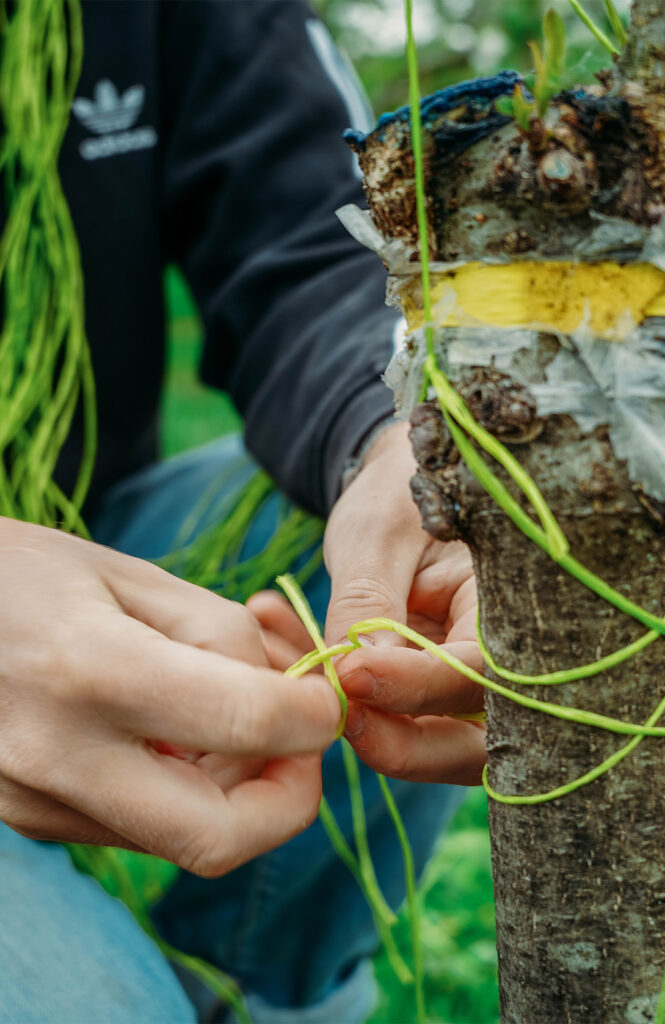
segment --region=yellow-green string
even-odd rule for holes
[[[381,891],[376,875],[369,846],[362,788],[356,755],[346,740],[341,740],[343,761],[350,795],[353,831],[357,854],[357,860],[346,842],[329,805],[324,803],[318,815],[335,849],[343,854],[342,858],[357,879],[371,911],[391,967],[402,984],[413,984],[416,977],[399,953],[392,932],[396,919]],[[341,687],[332,658],[340,646],[327,648],[305,595],[293,577],[285,574],[275,580],[283,590],[306,628],[316,647],[315,652],[339,700],[342,720],[337,736],[341,736],[345,724],[348,701]],[[298,677],[310,670],[308,659],[301,659],[284,673],[292,677]],[[410,852],[403,848],[405,857],[410,857]],[[414,949],[414,966],[417,957]]]
[[[402,985],[411,985],[414,980],[414,975],[399,952],[392,930],[397,921],[397,917],[388,904],[378,886],[373,889],[368,889],[359,860],[352,851],[324,795],[320,804],[318,817],[335,852],[353,875],[369,907],[380,939],[383,944],[388,961],[395,975]]]
[[[504,668],[497,664],[483,638],[478,615],[477,626],[477,638],[483,659],[488,668],[500,677],[508,681],[524,685],[558,685],[592,677],[615,667],[639,653],[656,640],[661,634],[651,630],[634,642],[605,656],[597,661],[568,670],[559,670],[539,675],[527,675]]]
[[[426,1013],[424,987],[424,967],[420,925],[420,917],[417,894],[417,887],[412,849],[394,797],[384,776],[377,774],[380,787],[389,813],[392,819],[402,852],[404,865],[406,897],[407,903],[414,970],[414,983],[416,1003],[417,1024],[425,1024],[427,1017]]]
[[[315,644],[317,651],[324,655],[323,662],[325,673],[339,700],[341,713],[340,721],[335,738],[340,738],[344,732],[348,707],[348,700],[340,684],[338,676],[331,659],[331,655],[327,653],[326,646],[308,602],[293,576],[285,574],[277,577],[276,582],[284,591],[304,625]],[[295,665],[286,671],[286,675],[294,675]]]

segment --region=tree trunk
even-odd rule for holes
[[[631,39],[621,63],[594,88],[558,96],[542,121],[534,116],[528,134],[475,100],[460,113],[436,112],[425,118],[424,146],[432,268],[455,261],[624,263],[665,260],[665,125],[662,75],[665,58],[665,0],[637,0]],[[648,737],[611,771],[572,793],[535,806],[490,802],[502,1017],[505,1024],[641,1024],[654,1020],[665,966],[665,743]],[[479,326],[448,327],[437,340],[451,379],[479,421],[504,442],[537,483],[579,562],[653,614],[662,616],[665,569],[665,473],[648,457],[640,436],[623,437],[612,415],[599,415],[588,354],[601,312],[594,308],[587,332],[544,332],[529,324],[512,333]],[[412,438],[419,468],[412,487],[427,530],[440,538],[463,537],[471,545],[478,580],[482,633],[496,663],[524,674],[538,675],[591,663],[641,637],[646,628],[587,590],[514,527],[460,460],[435,401],[412,408]],[[501,794],[527,795],[548,792],[587,773],[631,738],[560,720],[493,694],[487,694],[489,784]],[[422,298],[414,261],[418,257],[408,119],[395,118],[358,146],[374,223],[393,244],[382,251],[393,272],[390,290],[414,325]],[[513,686],[518,693],[642,724],[665,694],[665,643],[662,639],[608,672],[561,686]],[[618,391],[639,364],[654,371],[642,378],[655,394],[640,400],[636,380],[627,405],[665,425],[656,391],[665,381],[665,320],[652,317],[633,330],[608,316],[603,354],[629,352],[605,408],[620,406]],[[415,341],[390,374],[401,406],[411,408],[423,355]],[[566,361],[574,358],[589,386],[588,405],[566,395]],[[476,133],[473,146],[460,145],[461,131]],[[552,277],[552,305],[556,304],[557,279]],[[514,493],[506,473],[496,472]]]
[[[662,833],[665,814],[665,748],[661,739],[645,739],[625,761],[591,785],[540,806],[511,806],[489,800],[496,905],[502,1021],[526,1024],[642,1022],[653,1020],[665,962],[665,862]],[[450,537],[451,526],[471,543],[478,580],[482,632],[497,663],[530,674],[540,674],[585,664],[636,639],[645,629],[590,593],[523,536],[480,488],[463,463],[434,470],[436,448],[446,429],[438,412],[429,404],[414,411],[413,442],[421,468],[413,490],[431,529]],[[538,483],[580,562],[655,613],[662,609],[665,537],[636,499],[626,472],[617,466],[604,430],[584,438],[570,416],[548,417],[537,441],[511,448]],[[502,697],[487,694],[490,785],[503,794],[544,793],[582,775],[627,742],[627,738],[565,722],[522,707]],[[662,695],[665,676],[665,646],[661,641],[603,676],[555,687],[514,687],[519,691],[570,706],[591,709],[632,722],[644,722]],[[494,384],[475,381],[474,395],[490,403]],[[455,523],[435,520],[442,507],[458,509]]]

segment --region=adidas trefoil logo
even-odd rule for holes
[[[73,113],[82,125],[98,137],[83,140],[78,148],[84,159],[91,160],[151,147],[157,143],[157,132],[150,126],[134,128],[145,102],[145,87],[140,84],[130,87],[121,95],[111,80],[105,79],[97,83],[94,90],[94,100],[78,97],[73,102]]]
[[[95,101],[77,97],[73,103],[73,110],[80,122],[88,129],[98,134],[105,134],[109,132],[125,130],[133,126],[138,118],[145,99],[145,88],[141,84],[129,88],[121,97],[112,81],[104,80],[98,82],[95,88]]]

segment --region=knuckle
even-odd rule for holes
[[[224,609],[220,612],[220,617],[223,618],[226,628],[238,633],[242,636],[259,639],[260,633],[260,625],[255,615],[246,606],[239,603],[230,601],[225,603]]]
[[[417,680],[413,681],[413,713],[420,715],[439,714],[445,705],[450,689],[449,682],[442,669],[441,663],[428,654],[432,662]]]
[[[22,644],[15,650],[9,664],[9,670],[16,684],[27,685],[40,691],[47,689],[59,691],[65,682],[69,682],[78,676],[79,662],[76,644],[68,643],[66,636],[53,637],[44,633],[38,640],[31,639],[30,643]]]
[[[219,877],[230,869],[232,865],[230,861],[228,848],[216,833],[204,832],[190,838],[183,847],[176,860],[179,865],[186,870],[203,878],[212,878]]]
[[[265,749],[277,724],[278,714],[277,709],[270,701],[260,702],[247,692],[239,699],[230,704],[226,713],[226,734],[229,753],[269,753]]]
[[[399,779],[408,777],[410,774],[410,755],[408,750],[401,744],[391,744],[390,748],[383,748],[380,753],[381,765],[380,771],[388,776]]]
[[[334,595],[332,603],[338,616],[348,611],[355,613],[366,611],[378,615],[389,614],[395,610],[396,599],[392,589],[379,578],[368,575],[356,576]]]
[[[206,599],[190,627],[190,635],[185,639],[190,645],[206,650],[229,650],[229,640],[234,649],[250,649],[254,646],[262,651],[259,622],[251,611],[241,604],[216,598],[217,606],[213,605]]]

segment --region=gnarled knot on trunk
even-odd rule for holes
[[[431,401],[416,405],[411,417],[410,440],[419,468],[411,483],[412,495],[420,510],[424,529],[437,539],[446,541],[465,537],[465,517],[460,495],[458,472],[460,457],[437,402]],[[470,367],[460,369],[456,386],[477,422],[503,441],[513,444],[526,443],[536,438],[543,430],[543,422],[537,417],[536,400],[527,388],[509,376],[491,367]]]
[[[455,384],[477,422],[505,442],[515,444],[526,443],[537,437],[542,432],[542,421],[538,419],[536,401],[528,388],[511,377],[491,367],[470,367],[461,369]]]
[[[420,511],[423,527],[431,536],[443,541],[454,540],[460,536],[460,521],[461,513],[457,472],[460,457],[437,402],[429,401],[416,406],[412,412],[410,438],[414,454],[419,466],[418,471],[411,481],[411,490],[413,498]]]

